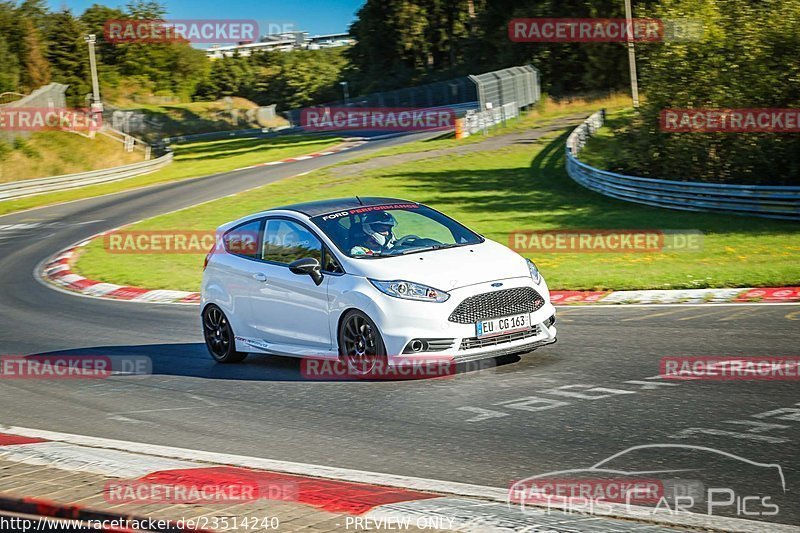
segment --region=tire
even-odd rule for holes
[[[340,358],[348,365],[348,369],[358,375],[370,374],[380,363],[386,364],[387,359],[386,349],[379,330],[373,321],[364,313],[358,310],[351,310],[346,313],[341,320],[337,336]]]
[[[246,358],[247,353],[235,351],[235,337],[231,326],[227,318],[221,309],[217,306],[212,304],[206,307],[202,314],[202,320],[205,343],[210,355],[213,357],[216,362],[226,364],[240,362]]]

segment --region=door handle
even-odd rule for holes
[[[265,274],[261,273],[256,273],[251,276],[256,280],[261,282],[265,282],[267,281],[267,277]]]

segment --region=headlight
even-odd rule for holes
[[[538,269],[534,263],[530,259],[526,259],[531,276],[534,282],[538,285],[541,281],[541,275]]]
[[[444,302],[451,296],[446,292],[421,284],[405,281],[398,280],[392,281],[382,281],[369,279],[369,281],[380,291],[390,296],[399,298],[419,301],[438,302]]]

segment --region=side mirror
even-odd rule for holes
[[[314,258],[304,258],[293,262],[289,266],[290,271],[295,274],[302,275],[309,275],[315,283],[316,285],[320,285],[323,280],[323,276],[321,272],[321,266],[318,260]]]

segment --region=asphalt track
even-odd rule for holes
[[[719,355],[798,355],[800,305],[771,305],[636,307],[627,306],[559,309],[559,343],[519,358],[507,359],[445,379],[393,382],[324,382],[303,380],[298,360],[254,355],[238,366],[214,365],[203,345],[195,307],[108,301],[79,297],[54,290],[34,279],[34,268],[51,254],[97,232],[317,168],[378,147],[406,141],[402,138],[374,141],[358,149],[323,158],[172,183],[0,217],[0,354],[55,353],[150,356],[154,375],[83,381],[1,380],[0,385],[0,424],[252,456],[501,487],[515,480],[552,471],[586,468],[630,447],[651,444],[699,446],[734,454],[735,458],[700,449],[650,448],[635,450],[611,462],[622,471],[683,470],[674,476],[736,491],[735,503],[714,509],[715,514],[800,525],[800,406],[796,381],[727,382],[711,381],[669,382],[657,379],[661,357]],[[744,516],[735,504],[746,495],[769,496],[781,509],[770,517]],[[787,492],[773,470],[743,461],[781,465]],[[748,512],[768,509],[749,499]]]

